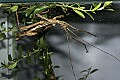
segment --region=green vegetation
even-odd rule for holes
[[[66,16],[73,15],[77,15],[82,18],[86,18],[87,14],[91,19],[95,20],[94,19],[93,15],[102,10],[114,11],[111,7],[111,5],[112,1],[107,1],[103,3],[94,3],[92,4],[88,7],[87,8],[85,4],[75,3],[55,3],[57,2],[51,3],[27,3],[23,4],[23,3],[4,4],[0,4],[0,6],[3,10],[3,12],[7,13],[10,19],[15,21],[11,22],[14,26],[13,28],[9,28],[7,31],[5,27],[4,28],[5,21],[2,22],[0,26],[0,40],[8,38],[5,33],[9,31],[12,31],[16,34],[12,36],[15,37],[17,41],[21,40],[22,39],[26,36],[30,36],[28,37],[34,36],[38,36],[37,39],[37,40],[32,50],[29,50],[24,54],[22,50],[23,48],[23,46],[22,45],[18,46],[18,51],[17,51],[13,54],[17,54],[15,58],[14,58],[10,55],[8,55],[8,58],[9,62],[1,62],[1,66],[0,68],[6,68],[10,70],[15,70],[19,69],[19,65],[18,67],[19,62],[24,60],[26,64],[30,66],[36,64],[40,64],[41,67],[42,65],[42,72],[45,77],[45,80],[58,80],[59,76],[55,76],[54,72],[54,68],[59,68],[61,67],[57,65],[53,67],[51,57],[52,52],[50,52],[49,47],[49,46],[46,41],[45,35],[49,30],[50,29],[58,24],[60,25],[61,29],[61,30],[65,31],[68,38],[68,43],[70,38],[71,39],[79,42],[85,46],[86,52],[88,52],[85,41],[80,41],[79,38],[73,31],[74,30],[81,32],[84,32],[88,34],[92,35],[96,37],[97,36],[89,32],[82,30],[80,30],[69,24],[61,19],[65,17]],[[92,71],[90,67],[89,69],[85,70],[82,71],[82,73],[86,72],[88,74],[86,74],[78,80],[87,80],[87,77],[91,74],[97,71],[99,69],[93,69]],[[35,75],[34,80],[41,80],[40,77]],[[103,51],[105,53],[115,58],[119,61],[116,57],[108,53]],[[73,67],[72,64],[71,57],[70,59],[71,63],[71,67]],[[73,74],[76,80],[75,74],[73,69]],[[15,30],[16,28],[20,31]],[[17,25],[15,25],[16,23],[17,21]],[[13,18],[14,16],[14,20]]]

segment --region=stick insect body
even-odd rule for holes
[[[46,30],[55,26],[58,24],[66,33],[69,38],[78,42],[82,44],[82,46],[83,44],[86,50],[86,53],[88,53],[87,47],[86,44],[87,44],[103,52],[104,53],[105,53],[116,59],[116,60],[120,62],[120,59],[119,59],[113,55],[95,46],[87,42],[81,38],[71,30],[71,29],[75,30],[79,32],[84,32],[93,36],[97,37],[97,36],[89,32],[82,30],[76,28],[64,21],[57,20],[58,18],[62,18],[65,16],[63,15],[57,16],[51,19],[46,18],[39,14],[37,14],[35,15],[43,20],[43,21],[38,22],[28,26],[22,27],[19,29],[22,31],[17,39],[19,40],[20,37],[26,36],[30,36],[37,35],[40,31],[45,30]]]

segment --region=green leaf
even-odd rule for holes
[[[39,59],[40,55],[39,57],[40,52],[36,52],[38,53],[35,53],[34,57],[34,61],[38,61],[36,60]]]
[[[93,5],[91,6],[96,7],[98,4],[96,2],[91,4]]]
[[[96,5],[94,9],[91,10],[94,11],[100,8],[101,4],[100,2],[97,6]]]
[[[26,9],[26,17],[27,17],[35,10],[36,6],[36,5],[32,6],[30,8]]]
[[[34,15],[32,14],[31,13],[29,17],[32,18],[33,18]]]
[[[48,6],[44,5],[46,6],[41,6],[40,8],[36,8],[33,13],[33,14],[37,14],[40,13],[50,7]]]
[[[91,71],[90,74],[94,73],[95,72],[99,70],[97,69],[95,69]]]
[[[94,18],[90,13],[86,12],[86,14],[88,14],[93,21],[94,19]]]
[[[67,12],[67,8],[66,8],[62,6],[61,7],[63,12],[66,13]]]
[[[33,80],[40,80],[40,78],[36,76],[35,75]]]
[[[114,9],[103,9],[109,11],[114,11]]]
[[[34,22],[26,22],[26,24],[32,24]]]
[[[88,70],[82,70],[80,73],[88,72]]]
[[[5,23],[5,22],[6,21],[1,22],[0,26],[1,25],[2,27]]]
[[[10,53],[8,56],[8,60],[11,61],[12,61],[12,58]]]
[[[46,14],[42,15],[43,17],[47,18],[48,16],[49,15]]]
[[[8,66],[8,69],[13,69],[17,66],[17,62],[15,62],[11,64]]]
[[[40,40],[39,39],[37,43],[40,48],[46,48],[47,46],[46,41],[44,37],[41,37]]]
[[[84,7],[78,7],[83,10],[84,9],[86,8]]]
[[[104,7],[106,7],[110,5],[113,1],[106,1],[103,6]]]
[[[76,10],[74,10],[77,14],[83,18],[85,18],[84,14],[80,11]]]
[[[11,12],[14,12],[18,10],[18,6],[14,6],[9,9],[13,11]]]
[[[21,57],[22,57],[23,53],[22,52],[22,46],[19,46],[18,51]]]
[[[1,64],[2,66],[6,66],[2,61]]]
[[[93,8],[93,6],[91,4],[90,10],[94,9]]]
[[[0,36],[1,37],[4,39],[6,38],[5,32],[4,34],[3,32]]]
[[[31,56],[30,58],[29,54],[28,52],[27,63],[28,65],[32,63]]]
[[[80,7],[81,7],[81,4],[80,3],[76,3],[77,6]]]
[[[59,68],[61,67],[57,65],[55,66],[53,67],[55,68]]]

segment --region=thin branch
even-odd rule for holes
[[[42,16],[43,15],[37,14],[36,13],[37,17],[38,17],[49,22],[49,19]]]
[[[40,13],[41,14],[45,14],[49,12],[49,8],[48,10]]]
[[[27,30],[34,27],[34,26],[41,25],[45,23],[45,21],[39,21],[41,22],[37,22],[33,24],[26,26],[20,28],[20,30]]]
[[[17,25],[19,29],[20,27],[20,25],[18,13],[16,10],[16,15]]]
[[[65,15],[60,15],[53,18],[53,20],[55,20],[59,18],[63,18],[64,16]]]

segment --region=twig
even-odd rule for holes
[[[45,14],[49,12],[49,8],[47,11],[39,13],[41,14]]]
[[[44,20],[48,21],[50,20],[46,18],[39,14],[35,14],[38,15],[36,16]]]
[[[20,28],[20,30],[27,30],[34,27],[38,25],[41,25],[45,23],[45,21],[39,21],[41,22],[37,22],[33,24],[26,26]]]
[[[18,12],[16,10],[16,16],[17,24],[18,28],[20,28],[19,17],[18,16]]]

